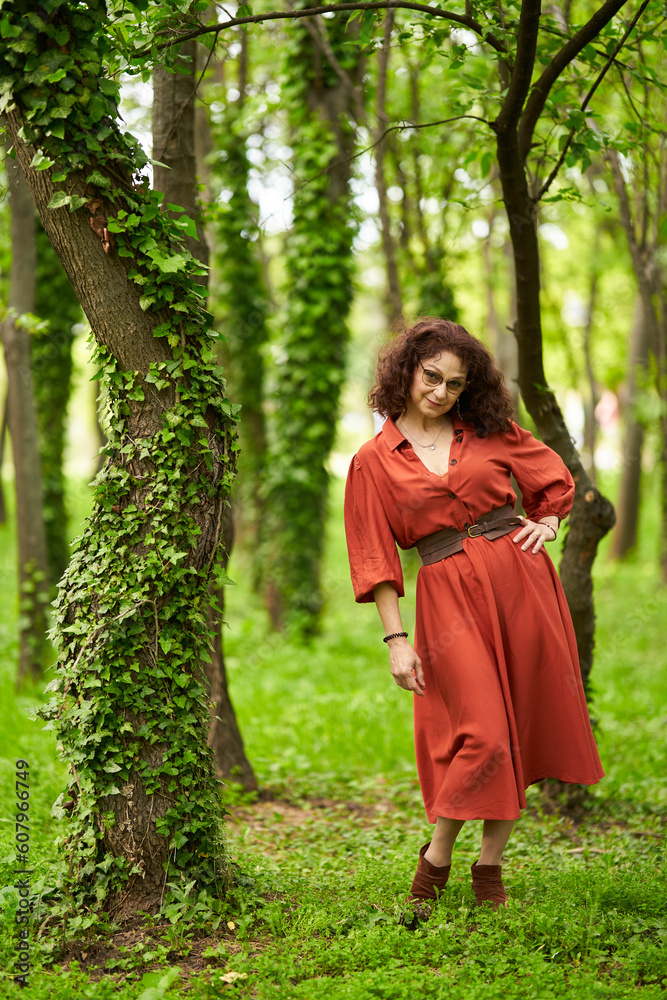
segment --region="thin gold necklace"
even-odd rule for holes
[[[405,427],[402,428],[403,432],[407,435],[410,440],[417,444],[420,448],[431,450],[435,450],[435,445],[441,435],[445,425],[444,422],[438,434],[432,443],[428,444],[422,444],[412,437],[409,433]]]

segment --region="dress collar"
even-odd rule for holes
[[[390,451],[394,451],[402,442],[410,440],[399,429],[394,421],[391,417],[387,417],[381,429],[381,433]],[[462,420],[455,408],[451,413],[453,424],[454,432],[461,431],[466,429],[466,425]]]

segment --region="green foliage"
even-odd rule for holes
[[[65,571],[69,557],[66,526],[67,516],[64,501],[64,488],[62,467],[65,435],[65,421],[71,386],[73,326],[83,318],[81,308],[68,279],[42,227],[38,223],[37,236],[37,265],[35,311],[44,322],[34,329],[31,336],[31,366],[38,425],[42,477],[43,505],[50,585],[55,586]]]
[[[147,857],[115,821],[143,800],[152,803],[146,835],[171,872],[213,886],[223,884],[220,787],[205,740],[207,709],[201,661],[208,651],[208,581],[218,537],[211,538],[211,557],[197,561],[202,524],[219,525],[234,473],[234,414],[214,352],[215,339],[197,280],[202,271],[181,243],[179,224],[160,214],[160,197],[137,172],[147,163],[133,138],[122,134],[116,125],[118,86],[107,76],[102,63],[111,46],[102,0],[71,4],[50,0],[38,10],[24,0],[2,4],[4,44],[0,56],[1,110],[19,109],[24,121],[19,138],[37,147],[33,165],[49,171],[58,188],[49,206],[54,212],[78,211],[84,203],[92,216],[103,210],[109,248],[126,264],[127,278],[141,288],[143,310],[155,315],[153,334],[163,342],[162,358],[140,371],[126,371],[105,345],[96,349],[108,412],[107,464],[95,483],[93,511],[78,540],[55,606],[54,642],[59,652],[58,672],[48,688],[57,694],[42,713],[71,769],[69,803],[58,800],[56,815],[68,818],[61,843],[70,864],[60,877],[60,901],[53,914],[88,905],[94,910],[133,876],[143,876]]]
[[[210,122],[216,151],[211,173],[215,182],[225,193],[226,201],[215,204],[211,210],[216,249],[215,260],[216,285],[214,310],[225,339],[221,351],[232,394],[241,406],[243,419],[240,428],[241,444],[238,487],[242,490],[241,506],[244,524],[257,540],[262,514],[262,507],[259,490],[265,472],[266,438],[264,411],[265,377],[264,348],[268,338],[269,302],[258,252],[257,206],[251,201],[248,192],[250,165],[246,151],[246,135],[239,106],[231,105],[221,120]],[[255,577],[260,578],[260,568],[256,566]]]
[[[352,298],[352,245],[356,222],[349,189],[350,169],[343,150],[351,149],[355,137],[342,112],[333,124],[326,118],[326,84],[337,82],[330,67],[324,66],[316,81],[311,42],[304,28],[297,28],[286,49],[286,83],[283,90],[293,129],[294,225],[287,242],[287,269],[285,330],[276,375],[276,405],[271,456],[266,482],[269,529],[267,540],[270,598],[274,619],[282,624],[292,620],[307,632],[315,628],[322,601],[319,578],[326,510],[328,477],[325,464],[334,440],[338,403],[345,374],[345,357],[348,338],[347,318]],[[337,20],[329,39],[349,69],[350,53],[340,52],[346,22]],[[345,135],[343,149],[336,141],[334,127]],[[311,93],[317,85],[319,98]]]

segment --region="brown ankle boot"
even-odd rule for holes
[[[417,871],[411,886],[408,902],[413,903],[425,900],[436,900],[446,886],[450,871],[451,865],[435,866],[428,862],[424,856],[430,845],[430,841],[420,849]]]
[[[505,905],[508,897],[501,878],[501,865],[479,865],[476,861],[471,867],[473,889],[478,907],[489,902],[495,911]]]

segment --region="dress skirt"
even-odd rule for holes
[[[428,818],[433,824],[438,816],[456,819],[517,819],[526,803],[525,787],[546,777],[584,784],[596,783],[603,775],[590,724],[580,673],[574,630],[564,592],[550,557],[543,548],[535,556],[512,541],[513,533],[491,541],[481,536],[463,540],[464,551],[420,569],[417,580],[415,648],[422,661],[426,685],[424,697],[414,696],[415,743],[418,772]]]

